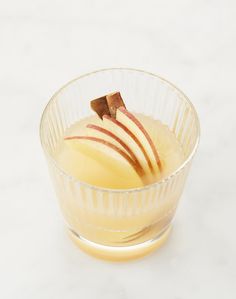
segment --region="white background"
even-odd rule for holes
[[[0,159],[0,299],[75,299],[99,299],[156,298],[167,299],[224,298],[231,299],[236,298],[236,157],[236,101],[235,95],[236,67],[236,2],[211,0],[159,0],[131,1],[93,0],[62,1],[36,0],[6,1],[0,0]],[[96,69],[115,66],[123,66],[139,68],[162,75],[180,87],[191,99],[199,113],[202,131],[201,142],[177,215],[173,232],[167,244],[157,252],[141,260],[128,263],[113,264],[94,259],[78,250],[66,235],[62,219],[49,178],[39,139],[38,130],[41,113],[51,95],[62,85],[74,77]]]

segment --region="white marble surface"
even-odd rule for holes
[[[236,177],[235,173],[236,161],[235,155],[236,107],[235,97],[236,41],[235,1],[192,0],[114,1],[110,0],[88,1],[9,0],[0,2],[0,132],[1,136],[0,165],[0,299],[75,299],[99,299],[156,298],[167,299],[224,298],[231,299],[236,298]],[[178,211],[173,232],[167,244],[157,252],[141,260],[128,263],[113,264],[100,261],[86,255],[77,249],[66,236],[61,215],[49,179],[46,165],[40,145],[38,131],[40,115],[50,96],[64,83],[80,74],[96,69],[111,66],[128,66],[156,72],[169,79],[185,91],[195,104],[200,116],[202,131],[201,144]]]

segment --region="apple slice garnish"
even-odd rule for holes
[[[117,120],[106,115],[103,116],[103,121],[104,127],[108,130],[112,132],[122,140],[125,144],[129,144],[129,146],[132,151],[137,158],[146,173],[146,174],[153,173],[154,173],[153,169],[152,164],[143,145],[142,144],[132,132],[123,124]]]
[[[152,165],[156,172],[161,170],[161,162],[158,153],[154,144],[150,136],[147,131],[138,119],[130,112],[125,108],[120,106],[117,110],[116,115],[117,120],[129,129],[140,143],[142,144],[145,150],[150,158]]]
[[[124,102],[119,92],[115,92],[98,98],[91,101],[91,107],[103,121],[99,124],[88,124],[85,136],[76,136],[66,137],[65,140],[71,140],[75,142],[69,145],[78,150],[85,155],[95,160],[102,165],[115,173],[120,177],[127,177],[127,174],[135,174],[143,184],[151,183],[155,181],[162,170],[161,161],[154,143],[149,134],[137,117],[126,109]]]
[[[141,180],[143,184],[147,184],[147,179],[144,171],[140,164],[136,163],[126,152],[112,143],[104,139],[91,136],[70,136],[63,139],[66,140],[74,140],[76,143],[72,145],[75,149],[79,150],[85,154],[89,155],[93,158],[102,163],[109,165],[109,167],[113,168],[112,164],[113,165],[117,164],[117,160],[122,168],[122,164],[126,164],[128,163],[138,176]]]

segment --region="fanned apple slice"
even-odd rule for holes
[[[138,168],[142,168],[143,173],[144,171],[141,165],[136,156],[128,145],[121,139],[111,131],[97,125],[92,124],[88,124],[86,127],[92,130],[90,130],[88,135],[92,135],[94,137],[103,139],[109,142],[114,144],[114,145],[122,150],[122,148],[127,152],[136,164]]]
[[[110,115],[110,113],[108,105],[106,96],[102,96],[102,97],[95,99],[90,102],[90,106],[92,110],[94,110],[101,119],[102,119],[103,115]]]
[[[144,127],[141,123],[136,117],[136,116],[123,107],[121,107],[117,109],[116,116],[117,120],[129,129],[140,142],[141,142],[145,149],[152,163],[153,169],[154,167],[155,172],[157,172],[161,170],[161,162],[158,153],[154,144],[150,136]]]
[[[107,104],[109,109],[110,115],[111,117],[116,118],[116,112],[118,108],[122,107],[126,108],[123,100],[120,94],[120,92],[116,92],[112,93],[111,93],[107,95],[106,96]]]
[[[142,144],[137,138],[127,127],[117,120],[106,115],[103,116],[103,121],[104,127],[108,130],[112,132],[121,139],[124,143],[128,144],[130,148],[134,154],[137,158],[144,170],[148,177],[149,175],[153,173],[153,168],[150,160],[147,154],[145,149]]]
[[[136,164],[132,158],[123,150],[118,147],[112,143],[107,141],[104,139],[91,136],[72,136],[64,138],[66,141],[70,141],[70,146],[86,155],[91,157],[105,166],[111,170],[111,172],[119,173],[121,176],[123,171],[123,173],[128,171],[131,172],[131,177],[134,176],[134,173],[139,177],[143,184],[147,184],[146,177],[142,167],[138,164]]]

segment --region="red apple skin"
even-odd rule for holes
[[[135,163],[131,157],[124,151],[119,148],[115,145],[103,139],[95,137],[89,136],[68,136],[70,137],[65,137],[64,140],[71,140],[75,139],[82,140],[89,140],[100,143],[112,149],[121,155],[133,168],[139,176],[145,185],[147,183],[145,178],[145,174],[142,167],[139,167],[139,165]]]
[[[96,125],[90,124],[89,124],[85,127],[96,130],[103,133],[104,134],[114,139],[115,140],[126,150],[137,165],[138,167],[143,169],[136,156],[127,144],[120,139],[120,138],[110,131],[106,129]]]
[[[158,153],[154,144],[150,136],[146,130],[137,118],[125,108],[123,107],[119,107],[118,109],[127,116],[130,120],[134,122],[136,126],[140,129],[146,138],[148,142],[149,143],[152,150],[157,164],[160,170],[161,170],[161,162]]]
[[[127,127],[117,120],[107,115],[104,115],[103,118],[105,118],[112,122],[118,126],[126,132],[135,142],[141,150],[145,158],[150,170],[152,174],[154,174],[154,170],[150,159],[144,147],[140,141],[138,139]]]

